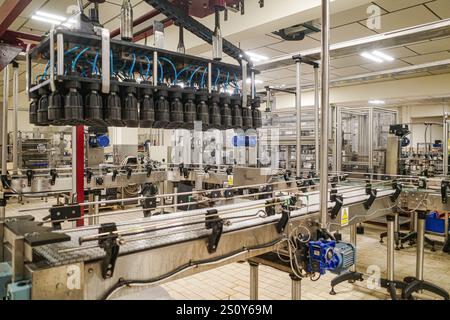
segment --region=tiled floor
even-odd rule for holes
[[[249,299],[249,267],[247,263],[234,263],[222,267],[164,284],[156,289],[148,289],[127,298],[136,299],[209,299],[242,300]],[[302,280],[302,299],[307,300],[365,300],[388,299],[387,291],[381,288],[369,289],[370,282],[366,281],[353,284],[343,283],[336,287],[337,295],[330,295],[330,281],[335,275],[328,273],[316,282],[306,279]],[[378,243],[380,230],[366,227],[366,234],[358,236],[358,271],[368,275],[370,270],[379,270],[384,277],[386,269],[386,245]],[[259,266],[259,299],[291,299],[291,281],[287,274],[265,266]],[[431,252],[427,247],[425,251],[424,275],[425,279],[439,285],[450,292],[450,254],[443,253],[438,246],[437,252]],[[415,276],[415,268],[416,248],[406,246],[405,249],[395,252],[395,273],[396,279],[400,280],[407,276]],[[6,210],[7,216],[17,215],[19,209],[45,207],[43,203],[38,200],[34,200],[23,206],[11,201]],[[418,299],[437,299],[438,297],[427,293],[415,294]],[[43,210],[35,210],[32,214],[44,216],[49,211]],[[348,234],[344,233],[344,240],[348,239]]]

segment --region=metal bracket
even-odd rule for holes
[[[115,181],[118,174],[118,170],[114,169],[116,170],[113,170],[112,179],[113,183]]]
[[[147,165],[146,167],[147,177],[148,179],[151,175],[152,171],[152,167],[151,165]]]
[[[27,186],[30,187],[31,187],[31,185],[34,175],[34,171],[32,170],[28,170],[26,171],[27,181]]]
[[[449,187],[449,182],[445,181],[442,181],[441,184],[441,191],[442,203],[445,204],[448,202],[448,194],[447,194]]]
[[[56,169],[51,169],[50,172],[51,179],[50,182],[51,185],[55,185],[56,179],[58,177],[58,173],[57,173]]]
[[[288,222],[290,218],[290,211],[286,209],[283,209],[282,212],[282,216],[276,225],[276,228],[277,232],[281,234],[285,229]]]
[[[100,239],[98,241],[99,247],[105,251],[106,255],[102,262],[102,275],[103,279],[107,279],[113,277],[116,262],[120,248],[118,241],[118,235],[113,232],[117,231],[117,227],[115,223],[105,223],[100,226],[99,230],[99,234],[108,233],[107,235],[100,236]]]
[[[209,209],[205,215],[205,229],[212,229],[212,234],[208,237],[207,244],[208,252],[213,254],[216,250],[222,234],[223,230],[223,223],[224,225],[223,219],[219,218],[217,209]]]
[[[390,200],[393,202],[395,202],[398,198],[400,195],[402,191],[402,185],[396,182],[394,182],[393,185],[393,189],[397,190],[395,192],[395,193],[390,196]]]
[[[334,197],[335,206],[331,209],[330,214],[331,219],[333,219],[334,220],[337,216],[341,209],[343,204],[343,196],[341,195],[337,195],[337,193]]]
[[[364,202],[364,208],[367,210],[369,210],[373,203],[376,199],[377,195],[377,190],[375,189],[370,189],[370,195],[368,199]]]
[[[92,179],[93,173],[93,172],[88,169],[86,171],[86,175],[87,183],[90,184]]]
[[[151,216],[151,211],[155,209],[157,205],[156,200],[156,195],[158,191],[156,186],[151,183],[146,183],[148,184],[145,184],[142,190],[142,194],[145,198],[142,202],[144,217],[148,217]]]
[[[52,222],[53,229],[58,230],[62,229],[61,228],[61,223],[66,220],[71,219],[77,218],[81,218],[81,208],[79,204],[72,204],[74,205],[64,206],[65,205],[57,206],[53,206],[53,207],[49,209],[50,214],[50,218]]]

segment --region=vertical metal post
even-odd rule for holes
[[[321,144],[320,155],[321,159],[320,164],[320,201],[321,223],[322,227],[326,229],[326,223],[328,215],[328,144],[329,100],[329,82],[330,60],[329,44],[330,36],[330,11],[329,0],[322,0],[322,32],[321,36],[322,40],[322,47],[321,64],[322,68],[321,113]]]
[[[315,64],[314,69],[314,82],[315,86],[314,91],[315,118],[315,170],[317,174],[319,169],[320,163],[320,152],[319,148],[320,144],[320,128],[319,124],[320,110],[320,93],[319,66]]]
[[[423,279],[424,256],[424,249],[425,229],[425,225],[426,213],[424,212],[417,212],[417,245],[416,268],[416,279],[420,281],[424,280]]]
[[[247,79],[248,69],[247,71],[248,63],[247,61],[242,59],[241,61],[242,71],[242,106],[243,108],[247,107],[247,99],[248,99],[247,95],[248,95]]]
[[[251,95],[252,99],[255,99],[256,95],[256,87],[255,76],[255,72],[253,68],[251,71]]]
[[[294,58],[296,65],[296,120],[297,124],[296,129],[296,177],[299,178],[301,177],[301,168],[302,160],[301,162],[302,150],[302,145],[301,132],[302,128],[301,123],[302,119],[301,112],[302,107],[301,104],[301,57],[296,57]]]
[[[352,224],[351,226],[350,224],[350,243],[354,245],[356,248],[357,242],[357,226],[356,224]],[[350,269],[351,271],[356,272],[357,263],[357,259],[355,257],[355,262],[353,265]]]
[[[77,158],[76,154],[77,150],[77,130],[75,125],[73,128],[72,126],[72,133],[71,137],[72,143],[72,187],[71,198],[71,202],[75,202],[75,199],[77,191],[77,175],[76,171],[77,165]]]
[[[54,70],[55,68],[55,39],[54,34],[55,36],[55,30],[53,25],[49,35],[50,41],[50,58],[48,72],[49,72],[50,84],[51,91],[54,92],[56,91],[56,87],[54,78],[55,74]]]
[[[207,85],[208,94],[211,94],[212,92],[212,65],[210,61],[208,64],[208,72],[207,70],[208,74]]]
[[[449,128],[448,125],[448,112],[445,112],[444,116],[443,131],[443,173],[444,175],[448,175],[448,142],[449,136],[448,132]]]
[[[63,34],[59,33],[58,35],[57,33],[57,74],[60,75],[64,75],[64,41]]]
[[[14,62],[13,65],[13,151],[12,149],[13,157],[13,172],[17,173],[18,165],[18,105],[19,83],[19,68],[18,64]]]
[[[395,238],[394,240],[395,234],[395,217],[392,215],[388,215],[386,216],[387,222],[387,280],[392,281],[394,281],[394,246]]]
[[[99,223],[99,195],[96,193],[94,196],[94,203],[95,201],[94,208],[94,217],[93,221],[94,225],[98,225]]]
[[[250,300],[258,300],[258,273],[259,265],[256,263],[249,262],[250,268]]]
[[[332,130],[333,128],[332,137],[333,144],[332,149],[332,168],[334,172],[338,172],[338,154],[339,156],[338,149],[338,130],[339,126],[337,125],[338,117],[338,109],[336,105],[332,105],[331,107],[333,112],[332,115],[332,124],[333,122]]]
[[[337,106],[336,109],[336,139],[335,143],[336,147],[336,166],[335,171],[341,171],[342,169],[342,141],[343,137],[342,118],[342,110],[341,108]]]
[[[2,175],[7,175],[7,153],[8,131],[7,122],[8,116],[9,100],[8,102],[9,94],[9,65],[4,68],[3,73],[4,71],[3,78],[3,101],[2,124],[2,159],[1,157],[2,165]]]
[[[158,52],[154,51],[153,54],[153,85],[156,86],[158,85]]]
[[[369,160],[368,165],[369,163],[369,172],[373,174],[374,172],[374,167],[373,163],[374,151],[373,153],[374,145],[374,140],[373,142],[374,136],[374,112],[372,107],[370,108],[369,109],[369,135],[368,133],[369,145],[368,152]]]
[[[301,278],[299,278],[295,275],[294,274],[290,274],[291,282],[291,294],[292,300],[301,300]]]

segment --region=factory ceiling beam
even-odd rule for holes
[[[143,0],[147,3],[156,9],[173,21],[175,24],[183,26],[184,28],[206,42],[212,45],[213,41],[213,36],[214,32],[187,14],[184,9],[177,6],[173,4],[166,0]],[[236,60],[240,61],[242,57],[245,57],[246,55],[242,50],[227,40],[223,39],[223,52]]]
[[[157,10],[152,10],[136,19],[133,22],[133,27],[135,27],[157,16],[157,15],[161,13]],[[120,35],[120,28],[114,29],[116,30],[111,31],[110,37],[113,38],[119,35]]]
[[[31,0],[7,0],[9,1],[4,1],[0,8],[0,37],[2,37],[9,27],[16,19],[20,14],[31,2]]]
[[[40,42],[43,38],[44,37],[34,34],[32,34],[15,31],[9,30],[7,30],[4,35],[4,36],[10,38],[8,37],[19,39],[36,42]]]

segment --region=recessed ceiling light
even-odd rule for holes
[[[364,52],[360,54],[362,55],[361,56],[372,61],[379,63],[383,63],[383,60],[372,54],[368,52]]]
[[[269,58],[265,56],[261,55],[251,52],[245,52],[250,58],[253,62],[267,61]]]
[[[37,11],[36,14],[38,16],[40,16],[48,18],[59,21],[63,22],[67,20],[67,18],[63,16],[53,14],[41,11]]]
[[[395,60],[396,59],[391,56],[379,51],[375,50],[376,51],[372,51],[372,54],[386,61],[390,62]]]
[[[376,105],[384,105],[385,103],[385,101],[381,100],[371,100],[370,99],[369,104]]]

